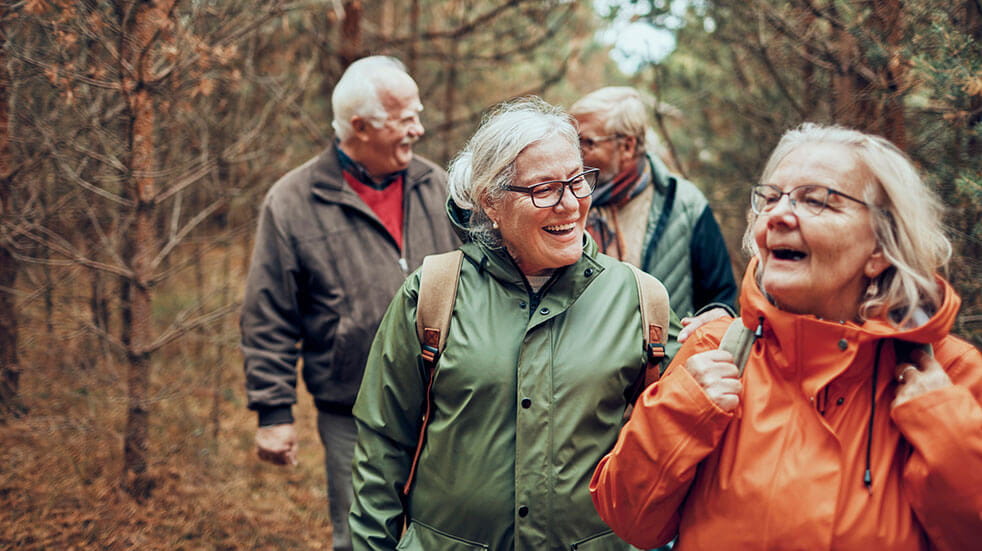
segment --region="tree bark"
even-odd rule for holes
[[[131,315],[130,338],[128,349],[128,401],[127,420],[124,435],[124,457],[123,488],[140,502],[150,497],[154,484],[147,467],[149,420],[149,391],[151,364],[148,348],[152,340],[152,316],[151,262],[155,249],[156,234],[153,224],[156,190],[153,172],[155,167],[154,154],[155,106],[147,83],[152,77],[149,50],[156,34],[165,24],[172,2],[155,2],[151,0],[138,0],[132,19],[124,24],[121,57],[130,66],[122,71],[123,89],[127,91],[129,121],[128,125],[130,188],[136,203],[133,232],[127,236],[132,274],[128,302]]]
[[[19,384],[20,370],[18,354],[18,344],[19,338],[18,315],[13,292],[20,266],[12,254],[7,236],[0,236],[0,422],[10,416],[18,417],[26,411],[19,399]],[[13,214],[12,191],[14,175],[12,154],[10,149],[9,130],[9,97],[11,84],[5,54],[5,35],[0,32],[0,217],[8,217]],[[5,20],[7,8],[0,4],[0,20]]]
[[[341,26],[341,32],[340,37],[341,43],[338,49],[342,65],[342,70],[362,56],[361,22],[363,15],[363,6],[361,0],[350,0],[344,3],[344,19]]]

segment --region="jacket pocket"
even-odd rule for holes
[[[420,551],[444,550],[449,551],[467,551],[488,550],[490,546],[457,537],[417,521],[413,520],[396,547],[397,550]]]
[[[605,551],[616,550],[621,551],[635,549],[622,540],[611,530],[606,531],[596,534],[572,544],[569,548],[574,551]]]

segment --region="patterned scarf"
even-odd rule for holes
[[[587,220],[587,230],[599,246],[600,251],[623,260],[626,253],[621,237],[617,221],[617,210],[622,206],[645,190],[652,178],[651,169],[646,157],[642,155],[635,164],[622,171],[610,182],[599,185],[592,195],[592,205]]]

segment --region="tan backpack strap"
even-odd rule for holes
[[[408,495],[412,484],[425,439],[428,424],[432,411],[432,388],[437,361],[445,345],[456,296],[463,256],[463,252],[459,249],[450,252],[426,256],[421,266],[416,318],[416,329],[421,349],[420,356],[426,369],[428,377],[423,415],[414,456],[407,479],[403,487],[403,494]]]
[[[631,268],[637,282],[642,323],[644,328],[644,346],[646,365],[644,384],[644,388],[658,380],[660,373],[659,365],[665,356],[667,332],[669,326],[670,310],[668,293],[660,281],[631,264],[625,263]]]
[[[729,325],[719,345],[719,349],[724,350],[731,353],[734,358],[734,363],[738,368],[740,377],[743,374],[747,360],[758,335],[745,326],[741,318],[737,317]]]
[[[426,256],[423,261],[421,271],[416,320],[417,335],[421,345],[421,353],[426,361],[435,362],[445,344],[456,295],[463,254],[460,249],[445,253]]]

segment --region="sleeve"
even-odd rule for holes
[[[418,439],[427,388],[426,383],[428,377],[418,362],[420,346],[415,329],[416,306],[419,276],[417,272],[407,280],[388,308],[370,351],[363,380],[354,409],[358,433],[353,462],[353,481],[354,499],[349,519],[354,550],[394,550],[400,538],[403,524],[403,485],[408,476]]]
[[[947,551],[976,548],[982,531],[982,355],[967,343],[959,342],[965,349],[945,368],[955,385],[930,392],[897,406],[890,415],[913,449],[904,469],[903,484],[905,494],[922,526],[937,549]]]
[[[261,425],[292,422],[291,406],[296,402],[297,363],[299,351],[297,345],[302,336],[297,284],[302,274],[289,239],[280,228],[267,197],[260,215],[253,253],[248,273],[240,324],[248,407],[259,412]]]
[[[720,442],[732,416],[714,405],[683,366],[693,354],[718,347],[719,338],[707,337],[707,332],[701,328],[683,346],[660,381],[648,387],[636,403],[634,412],[621,431],[613,450],[599,462],[590,484],[590,493],[599,515],[622,539],[639,548],[648,549],[664,545],[677,534],[680,518],[679,513],[701,461],[711,453]]]
[[[698,310],[703,306],[713,302],[727,304],[731,309],[735,307],[738,291],[725,241],[711,209],[707,203],[693,228],[693,234],[690,243],[690,256],[692,264],[693,282],[693,309]]]

